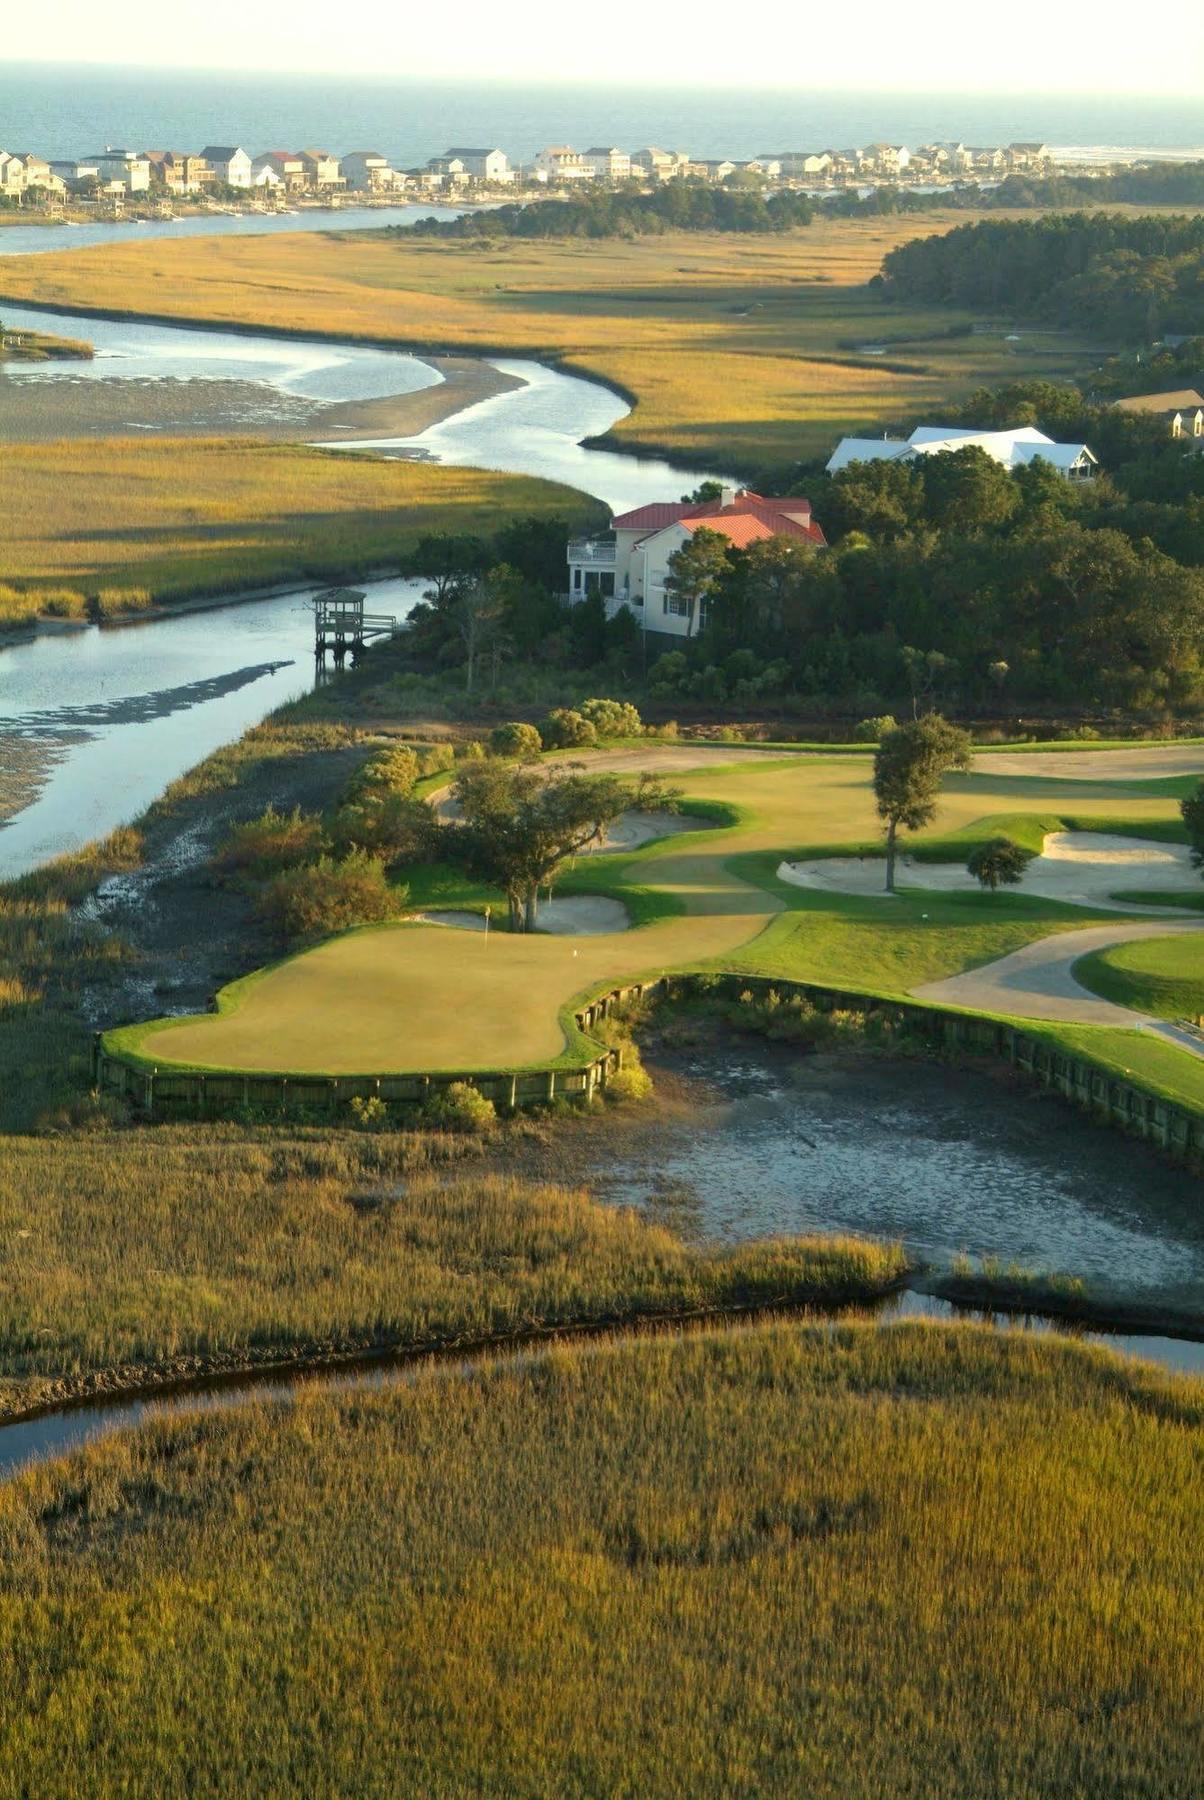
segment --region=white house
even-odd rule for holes
[[[629,153],[614,147],[592,147],[582,154],[595,179],[617,182],[629,179],[632,173],[632,160]]]
[[[249,154],[240,147],[210,145],[203,148],[200,154],[214,170],[215,178],[219,183],[236,188],[249,188],[252,184],[252,160]]]
[[[442,161],[459,163],[461,170],[474,180],[490,183],[507,184],[515,180],[515,173],[505,152],[498,148],[462,147],[453,147],[448,149]]]
[[[251,184],[257,185],[256,179],[266,169],[270,169],[284,189],[291,192],[300,192],[309,185],[309,177],[302,153],[279,149],[267,151],[254,158],[251,164]]]
[[[398,173],[391,168],[387,158],[375,151],[354,151],[346,154],[340,161],[349,188],[358,192],[386,191],[395,187],[399,180]]]
[[[1196,389],[1182,389],[1123,398],[1112,402],[1114,410],[1155,417],[1165,422],[1172,437],[1204,438],[1204,397]]]
[[[983,431],[961,426],[918,426],[907,440],[849,437],[841,439],[826,466],[828,473],[836,473],[854,463],[885,460],[898,461],[977,447],[1010,472],[1036,460],[1045,460],[1071,481],[1089,480],[1097,473],[1098,460],[1085,444],[1059,444],[1034,427]]]
[[[905,146],[878,142],[868,146],[858,154],[862,168],[881,174],[897,175],[906,170],[910,161],[910,153]]]
[[[25,167],[23,159],[17,155],[0,149],[0,195],[10,198],[17,198],[25,191]]]
[[[315,191],[330,192],[346,187],[346,179],[341,170],[339,159],[333,156],[326,149],[310,147],[298,152],[298,158],[301,163],[306,185]]]
[[[700,174],[702,178],[714,183],[721,183],[736,171],[737,164],[729,159],[704,159],[690,165],[690,172]]]
[[[548,181],[578,182],[595,179],[595,171],[582,154],[567,146],[550,146],[537,153],[534,164],[536,172]]]
[[[151,176],[150,164],[146,157],[135,152],[110,146],[103,153],[90,159],[97,168],[101,182],[107,186],[122,184],[126,193],[144,192],[149,189]]]
[[[779,535],[801,539],[818,548],[827,542],[805,498],[769,498],[727,487],[715,501],[654,503],[614,516],[608,535],[568,543],[569,602],[576,605],[594,593],[602,596],[611,617],[625,604],[630,607],[646,632],[689,638],[706,625],[705,602],[700,617],[693,617],[688,603],[665,589],[671,556],[700,528],[716,531],[738,549]]]
[[[649,178],[657,180],[671,180],[686,173],[692,158],[684,151],[670,152],[655,146],[648,146],[632,154],[632,164]]]

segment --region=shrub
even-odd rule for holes
[[[331,822],[330,835],[334,849],[339,854],[360,850],[381,858],[387,864],[409,863],[423,860],[432,849],[438,826],[431,809],[424,801],[389,790],[370,789],[339,809]]]
[[[376,1130],[384,1127],[388,1120],[388,1109],[383,1099],[377,1095],[365,1097],[357,1095],[350,1099],[349,1110],[358,1127],[365,1129]]]
[[[993,892],[1001,886],[1020,883],[1032,853],[1006,837],[998,837],[978,847],[969,857],[966,865],[969,873],[985,888]]]
[[[642,722],[638,710],[633,704],[604,698],[592,698],[584,701],[580,708],[580,714],[593,725],[598,737],[639,736],[642,731]]]
[[[652,1080],[644,1068],[637,1063],[624,1066],[610,1078],[603,1090],[604,1098],[609,1102],[618,1104],[642,1101],[650,1096],[653,1090]]]
[[[595,744],[597,740],[597,729],[581,712],[567,708],[555,708],[539,728],[542,745],[548,749],[582,747]]]
[[[857,742],[878,743],[887,734],[897,729],[897,722],[893,715],[886,714],[864,718],[854,728],[854,737]]]
[[[432,1129],[454,1132],[483,1134],[496,1128],[498,1121],[494,1104],[469,1082],[453,1082],[446,1089],[432,1095],[421,1109],[421,1122]]]
[[[649,670],[649,681],[653,689],[669,692],[682,692],[689,675],[689,663],[684,653],[675,651],[662,654]]]
[[[525,758],[539,754],[543,747],[543,740],[539,729],[526,722],[512,721],[495,727],[490,736],[490,751],[496,756]]]
[[[347,784],[344,795],[350,800],[357,800],[369,791],[386,792],[404,796],[411,792],[420,774],[419,758],[413,749],[405,744],[376,753],[359,768]]]
[[[140,588],[106,588],[100,590],[92,603],[92,610],[97,618],[108,618],[149,610],[154,604],[153,597],[148,590]]]
[[[320,820],[296,808],[288,815],[280,814],[270,805],[258,818],[235,825],[213,857],[214,866],[228,873],[252,873],[265,878],[281,870],[314,860],[324,848],[324,836]]]
[[[476,761],[483,760],[486,754],[485,746],[480,739],[473,738],[455,746],[453,753],[455,762]]]
[[[419,776],[424,777],[449,770],[454,766],[455,754],[452,745],[448,743],[417,746],[415,751],[418,760]]]
[[[405,904],[406,890],[390,888],[381,861],[360,850],[353,850],[339,860],[325,855],[312,865],[279,872],[263,890],[258,909],[290,943],[309,943],[357,925],[379,922],[394,916]]]

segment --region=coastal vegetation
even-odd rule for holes
[[[137,604],[235,592],[280,582],[345,578],[400,566],[425,535],[489,534],[507,517],[554,521],[561,536],[599,521],[598,504],[574,490],[539,479],[418,462],[370,460],[301,446],[201,439],[140,441],[123,439],[6,446],[6,501],[0,512],[0,626],[24,623],[42,611],[57,616],[136,610]]]
[[[0,319],[0,366],[7,363],[90,360],[93,354],[92,345],[85,340],[75,340],[28,330],[13,331],[6,328]]]
[[[770,482],[804,458],[828,454],[840,432],[878,433],[891,420],[938,415],[980,386],[1030,375],[1056,379],[1087,367],[1097,343],[1074,330],[1028,330],[1014,341],[1007,308],[886,307],[869,284],[889,249],[918,235],[946,231],[966,214],[940,211],[907,218],[818,219],[804,232],[761,235],[682,233],[628,240],[442,241],[363,231],[115,244],[100,258],[62,253],[38,256],[36,270],[13,258],[3,272],[4,296],[21,301],[274,329],[419,349],[540,355],[611,384],[637,404],[607,435],[613,444]]]
[[[520,1338],[552,1329],[755,1306],[868,1302],[898,1284],[909,1265],[898,1248],[831,1236],[701,1248],[573,1187],[551,1185],[476,1166],[482,1151],[470,1136],[319,1129],[259,1130],[246,1124],[78,1132],[4,1139],[0,1193],[7,1307],[0,1343],[0,1415],[14,1416],[53,1401],[227,1370],[382,1351]],[[523,1126],[499,1160],[522,1156]]]
[[[542,1352],[519,1360],[419,1372],[385,1393],[326,1394],[150,1423],[23,1475],[0,1491],[4,1647],[13,1676],[0,1693],[0,1793],[63,1796],[140,1777],[148,1790],[274,1791],[585,1796],[630,1788],[657,1800],[804,1793],[855,1800],[920,1790],[931,1800],[1038,1800],[1190,1794],[1198,1774],[1201,1492],[1202,1388],[1064,1341],[974,1327],[767,1326]]]

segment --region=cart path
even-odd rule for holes
[[[1016,1017],[1147,1031],[1196,1056],[1204,1058],[1204,1042],[1171,1023],[1100,998],[1081,984],[1073,974],[1074,963],[1089,953],[1133,940],[1171,936],[1204,930],[1204,920],[1167,920],[1159,922],[1107,925],[1051,935],[982,967],[911,990],[917,999]]]

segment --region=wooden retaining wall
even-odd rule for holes
[[[588,1036],[605,1017],[647,997],[674,998],[709,993],[733,999],[742,994],[800,996],[822,1011],[861,1011],[920,1032],[953,1054],[990,1055],[1004,1060],[1028,1078],[1109,1122],[1183,1159],[1204,1161],[1204,1114],[1156,1096],[1136,1082],[1108,1073],[1087,1059],[1064,1052],[1022,1027],[911,1001],[882,1000],[849,991],[762,976],[682,974],[611,989],[574,1014],[579,1028]],[[93,1052],[94,1083],[102,1092],[123,1096],[140,1116],[151,1118],[219,1116],[244,1107],[284,1115],[302,1112],[334,1119],[347,1111],[353,1098],[376,1099],[412,1111],[455,1082],[469,1083],[504,1112],[560,1101],[589,1101],[622,1069],[621,1049],[599,1046],[599,1054],[583,1068],[517,1072],[319,1076],[260,1074],[203,1074],[144,1065],[109,1050],[98,1033]]]

